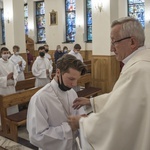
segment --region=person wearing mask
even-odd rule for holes
[[[26,62],[23,58],[23,57],[19,55],[20,47],[16,45],[14,47],[13,45],[13,50],[14,54],[9,58],[14,64],[15,65],[16,65],[18,72],[19,76],[18,74],[18,81],[24,80],[25,79],[24,72],[26,66]]]
[[[63,51],[62,53],[61,46],[59,45],[57,45],[56,50],[54,54],[55,64],[57,64],[57,60],[63,56]]]
[[[68,52],[68,47],[64,46],[63,49],[63,54],[67,54]]]
[[[16,82],[17,84],[18,72],[16,66],[8,59],[9,57],[9,52],[8,48],[4,47],[2,48],[1,49],[0,67],[0,95],[5,95],[12,94],[16,92],[15,88]],[[18,112],[18,107],[17,105],[15,106],[9,107],[7,110],[7,114],[10,115]],[[1,124],[1,118],[0,120],[0,126]]]
[[[79,53],[81,49],[81,46],[79,44],[75,44],[74,47],[75,48],[68,53],[69,54],[70,54],[74,56],[78,59],[82,61],[83,63],[83,58],[81,54]]]
[[[49,46],[46,44],[44,45],[45,49],[45,57],[48,58],[52,66],[52,64],[53,64],[51,56],[48,52],[49,50]]]
[[[69,117],[69,122],[71,127],[73,131],[77,130],[80,123],[80,130],[82,133],[82,148],[85,150],[144,150],[150,150],[150,145],[149,141],[150,137],[150,84],[150,49],[146,49],[144,45],[145,40],[144,29],[141,24],[137,19],[130,17],[124,17],[116,20],[112,22],[111,29],[111,52],[114,52],[118,61],[122,61],[124,64],[120,76],[118,80],[115,84],[111,92],[109,93],[98,96],[91,99],[83,98],[78,98],[74,103],[73,108],[79,108],[84,105],[88,106],[92,106],[94,113],[87,117],[75,116]]]
[[[44,46],[40,46],[38,49],[39,55],[34,62],[32,66],[32,72],[33,74],[36,78],[35,83],[35,87],[40,87],[45,85],[50,82],[51,78],[51,76],[53,68],[51,64],[50,64],[48,59],[46,58],[45,57],[45,50]]]
[[[74,99],[77,98],[77,93],[71,88],[77,84],[77,80],[79,79],[81,75],[85,73],[85,66],[82,62],[71,55],[67,54],[60,58],[57,62],[56,74],[52,81],[45,86],[36,93],[32,97],[29,104],[27,116],[27,129],[29,133],[29,139],[32,144],[36,146],[41,150],[79,150],[76,140],[76,137],[79,137],[79,131],[73,132],[72,131],[67,121],[67,117],[70,115],[85,114],[84,109],[82,108],[78,110],[73,110],[72,106]]]

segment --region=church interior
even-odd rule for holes
[[[149,9],[150,3],[148,0],[0,0],[0,41],[1,47],[7,47],[12,55],[13,53],[13,46],[17,45],[21,48],[19,53],[27,63],[26,67],[24,71],[25,77],[25,81],[19,81],[16,86],[16,91],[20,91],[10,97],[0,96],[0,104],[6,107],[0,111],[1,115],[3,115],[7,118],[1,118],[1,122],[6,122],[1,126],[0,137],[0,149],[17,150],[22,150],[39,149],[33,145],[30,144],[25,124],[27,118],[12,124],[15,126],[13,129],[12,135],[7,134],[8,130],[2,128],[7,128],[10,124],[10,120],[17,121],[17,116],[11,116],[8,119],[4,112],[9,105],[12,106],[18,103],[22,107],[28,107],[26,106],[22,106],[23,102],[28,103],[30,99],[38,89],[33,90],[35,79],[31,71],[32,65],[38,54],[38,48],[46,44],[50,47],[48,52],[51,56],[53,63],[53,73],[55,73],[55,63],[54,56],[57,45],[61,45],[61,50],[65,45],[70,52],[76,43],[80,44],[81,46],[80,54],[82,55],[85,65],[86,63],[87,74],[80,79],[78,83],[85,91],[78,94],[81,96],[89,97],[110,92],[118,78],[122,67],[122,63],[117,61],[113,52],[110,51],[111,44],[110,33],[110,28],[112,21],[121,17],[131,16],[139,19],[145,31],[146,40],[145,44],[148,49],[150,46],[149,37],[150,39],[150,13]],[[33,60],[29,65],[27,51],[33,56]],[[11,99],[16,99],[17,102],[13,103]],[[7,98],[7,102],[1,102],[6,98]],[[17,134],[17,138],[13,134]],[[27,112],[23,112],[21,115]]]

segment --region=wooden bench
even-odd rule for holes
[[[101,94],[101,88],[91,87],[91,75],[92,74],[88,73],[82,76],[81,77],[78,81],[78,85],[86,87],[82,90],[77,92],[78,97],[86,97],[87,98],[97,96],[99,94]]]
[[[21,104],[29,102],[31,97],[40,89],[40,87],[38,88],[34,88],[30,89],[20,92],[4,96],[0,95],[0,106],[1,124],[1,128],[0,135],[6,137],[15,141],[17,141],[18,137],[18,126],[27,124],[26,123],[27,111],[28,110],[23,110],[17,113],[11,115],[7,115],[7,108],[11,107],[12,106]]]
[[[16,88],[16,91],[29,89],[34,87],[35,85],[35,77],[31,77],[33,78],[29,78],[21,81],[18,81],[15,88]]]
[[[34,76],[31,71],[27,72],[24,72],[25,79],[31,78],[34,77]]]
[[[84,64],[86,65],[87,73],[91,73],[91,60],[84,60]]]

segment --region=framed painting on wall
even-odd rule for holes
[[[58,15],[56,11],[52,10],[52,12],[50,12],[50,25],[57,25],[58,23]]]

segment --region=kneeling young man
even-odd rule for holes
[[[77,130],[77,132],[73,132],[67,121],[68,116],[71,115],[84,114],[84,109],[75,110],[72,108],[73,102],[77,97],[76,92],[71,88],[77,85],[77,81],[80,77],[80,76],[84,74],[86,69],[83,63],[75,57],[71,55],[66,54],[57,61],[56,75],[53,80],[35,94],[31,99],[28,110],[27,121],[27,128],[29,135],[30,142],[41,149],[46,150],[79,150],[75,138],[80,135]]]

